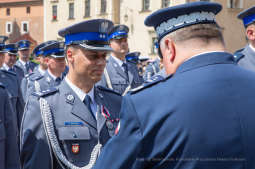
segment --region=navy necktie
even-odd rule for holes
[[[25,65],[26,71],[29,72],[29,64],[28,61]]]
[[[58,85],[60,84],[61,80],[60,76],[59,78],[58,76],[55,80],[55,84]]]
[[[91,101],[92,103],[90,96],[88,95],[86,95],[84,101],[83,101],[85,105],[86,105],[88,109],[91,113],[94,117],[94,114],[91,108]]]
[[[127,64],[123,62],[122,66],[124,70],[125,76],[126,74],[127,80],[129,78],[128,75],[128,71]]]
[[[7,71],[15,72],[14,69],[15,68],[9,68],[9,70]]]

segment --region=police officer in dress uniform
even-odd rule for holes
[[[19,150],[17,142],[17,138],[15,134],[13,133],[16,133],[16,129],[14,125],[15,124],[13,116],[14,114],[10,104],[8,95],[4,85],[0,81],[0,99],[1,97],[0,106],[0,168],[3,169],[18,169],[20,168],[19,155]]]
[[[246,36],[248,40],[248,43],[244,48],[240,49],[234,53],[234,56],[236,61],[238,65],[245,68],[249,70],[255,71],[255,6],[254,6],[250,8],[246,10],[245,10],[238,15],[238,18],[242,20],[245,28]]]
[[[22,69],[24,73],[24,75],[26,75],[34,71],[35,67],[39,66],[36,63],[32,62],[28,59],[30,59],[30,46],[31,42],[27,40],[20,40],[18,43],[17,41],[18,51],[19,58],[15,64],[16,65]]]
[[[127,41],[129,29],[127,26],[123,25],[118,25],[113,27],[109,34],[110,45],[113,50],[111,53],[111,55],[108,60],[104,74],[99,84],[103,86],[107,87],[123,95],[125,95],[130,89],[135,88],[142,84],[143,80],[141,76],[139,76],[138,70],[136,66],[136,64],[129,62],[125,62],[125,55],[127,54],[128,50],[128,41]]]
[[[254,119],[255,77],[255,73],[241,68],[235,64],[232,54],[225,52],[222,31],[216,24],[215,16],[222,8],[221,4],[209,2],[193,2],[158,10],[146,18],[145,25],[154,27],[158,37],[160,54],[163,58],[163,62],[167,73],[173,75],[134,91],[124,97],[120,114],[120,125],[118,134],[109,141],[102,151],[93,169],[124,169],[128,168],[137,169],[209,169],[248,169],[255,168],[255,147],[254,143],[255,139],[254,131],[255,127]]]
[[[59,35],[65,38],[66,52],[66,57],[69,67],[69,72],[65,78],[58,87],[49,89],[45,91],[34,93],[28,100],[23,120],[21,141],[21,162],[24,169],[58,169],[84,167],[91,168],[96,159],[100,149],[114,134],[118,122],[121,100],[121,95],[109,89],[94,85],[101,79],[106,63],[107,52],[111,50],[108,43],[107,33],[113,25],[111,21],[103,19],[92,20],[84,21],[66,28],[59,31]]]
[[[27,100],[28,96],[27,95],[27,89],[34,85],[34,79],[35,79],[40,76],[44,76],[45,73],[48,67],[46,60],[43,54],[43,51],[39,49],[41,48],[48,44],[55,42],[58,42],[56,41],[48,41],[43,43],[42,43],[35,47],[32,53],[32,54],[39,63],[38,68],[35,68],[33,72],[26,75],[25,76],[22,80],[21,84],[21,88],[22,94],[24,100]]]
[[[0,82],[5,85],[11,104],[11,108],[12,108],[15,115],[13,116],[16,128],[16,134],[18,137],[19,133],[19,125],[21,121],[22,116],[24,109],[24,100],[23,100],[19,84],[17,75],[15,72],[4,70],[6,69],[0,69]],[[5,46],[4,44],[0,44],[0,67],[2,67],[4,63],[5,55],[4,57],[5,50]]]
[[[39,67],[47,67],[44,65],[47,65],[48,69],[43,71],[39,72],[41,68],[39,68],[25,80],[25,78],[23,79],[22,84],[22,92],[26,98],[27,101],[29,94],[30,96],[33,92],[45,90],[51,87],[53,87],[59,85],[65,75],[63,73],[65,69],[64,48],[64,44],[57,41],[49,41],[51,42],[47,42],[41,46],[38,52],[41,56],[42,65]]]
[[[4,69],[8,71],[16,73],[18,78],[19,85],[20,85],[22,80],[24,77],[24,72],[21,68],[16,65],[15,66],[17,54],[17,44],[12,43],[10,44],[5,45],[5,50],[4,48],[5,55],[5,59],[4,63],[2,67],[2,69]]]
[[[34,76],[31,80],[34,84],[30,86],[27,90],[27,96],[28,96],[34,92],[43,91],[49,88],[56,86],[58,86],[63,79],[64,77],[63,71],[64,72],[66,66],[64,52],[64,42],[54,42],[56,43],[51,43],[39,49],[42,51],[47,63],[48,67],[44,75],[42,75]]]
[[[5,41],[9,38],[5,36],[4,36],[0,36],[0,66],[1,68],[4,62],[4,55]]]

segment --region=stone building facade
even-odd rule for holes
[[[10,36],[9,37],[9,42],[15,42],[22,39],[26,39],[32,41],[34,47],[36,44],[43,42],[43,36],[44,32],[43,25],[43,0],[7,0],[9,1],[4,0],[0,0],[0,35]]]
[[[156,38],[155,31],[151,28],[145,27],[144,22],[145,18],[153,12],[161,8],[200,0],[44,0],[44,14],[44,21],[45,23],[44,28],[45,32],[44,36],[44,40],[61,39],[57,34],[60,29],[78,22],[90,19],[103,18],[112,20],[116,24],[125,24],[130,27],[129,39],[128,39],[131,52],[136,51],[140,51],[145,56],[149,56],[153,58],[157,57],[157,52],[154,46],[154,42]],[[224,35],[226,42],[226,47],[229,52],[233,52],[246,44],[244,29],[241,21],[236,18],[237,14],[241,11],[255,5],[255,0],[203,0],[206,1],[212,1],[221,3],[223,6],[223,10],[217,18],[219,24],[224,30]]]

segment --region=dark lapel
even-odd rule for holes
[[[82,120],[87,124],[96,129],[97,129],[97,124],[95,119],[88,109],[76,94],[69,86],[66,82],[67,81],[63,80],[60,85],[59,87],[60,91],[64,93],[64,96],[67,104],[70,104],[72,108],[71,109],[71,113],[76,116]],[[73,96],[73,100],[72,98]]]
[[[233,55],[229,53],[223,52],[210,52],[212,53],[207,53],[196,56],[186,61],[182,64],[180,65],[175,74],[181,73],[187,71],[201,67],[216,64],[234,64]]]
[[[118,74],[124,78],[127,79],[127,77],[123,70],[122,69],[112,56],[111,55],[108,62],[109,62],[110,69],[113,70]]]

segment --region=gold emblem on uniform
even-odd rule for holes
[[[72,151],[74,154],[78,154],[80,150],[80,147],[78,143],[74,144],[72,144]]]

